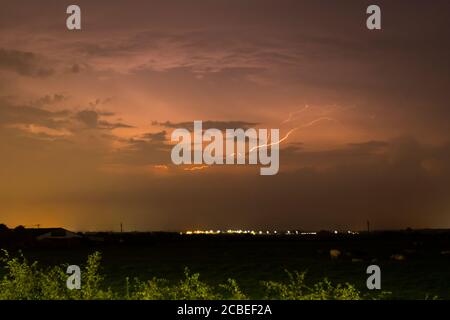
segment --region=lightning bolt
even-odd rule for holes
[[[156,165],[152,166],[156,169],[160,169],[167,170],[170,168],[166,165]]]
[[[294,115],[295,115],[299,114],[303,112],[309,108],[309,105],[305,105],[304,107],[299,110],[295,111],[290,113],[287,119],[286,119],[282,122],[280,123],[282,124],[287,123],[293,120],[296,120],[294,119]]]
[[[289,130],[285,136],[279,140],[275,142],[273,142],[269,144],[265,144],[253,147],[248,151],[250,152],[263,147],[269,147],[274,145],[278,145],[282,142],[289,138],[290,135],[297,130],[303,129],[312,126],[317,123],[323,121],[330,121],[339,122],[336,119],[328,117],[322,117],[317,119],[316,119],[304,125]]]
[[[193,171],[202,170],[209,167],[208,165],[205,165],[201,166],[197,166],[189,168],[186,168],[183,170],[188,171]]]
[[[278,145],[288,139],[291,134],[298,130],[310,127],[320,122],[324,121],[328,121],[339,122],[339,121],[333,118],[329,117],[320,117],[305,124],[294,128],[290,130],[286,133],[284,137],[283,137],[277,141],[266,144],[256,146],[250,149],[248,153],[252,152],[260,148],[265,147],[269,147],[274,145]],[[281,124],[289,122],[294,120],[294,115],[301,113],[308,109],[310,105],[305,105],[305,107],[297,111],[290,113],[288,118],[281,123]],[[210,166],[197,166],[199,167],[186,168],[183,170],[190,171],[201,170]],[[237,155],[243,155],[240,153],[236,153],[232,152],[229,156],[233,157]],[[270,139],[270,132],[269,137]]]

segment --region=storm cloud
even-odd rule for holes
[[[375,228],[449,227],[450,169],[449,112],[450,32],[448,26],[450,7],[449,1],[377,1],[382,10],[382,31],[370,31],[365,27],[366,7],[373,2],[355,0],[338,3],[322,0],[180,1],[141,0],[121,1],[78,1],[83,16],[81,32],[69,32],[65,26],[65,5],[51,0],[35,2],[18,0],[5,2],[0,13],[0,201],[1,220],[9,225],[24,224],[60,225],[75,229],[115,229],[121,221],[131,230],[172,230],[196,228],[296,228],[300,229],[363,228],[368,219]],[[292,132],[280,147],[280,173],[271,177],[260,177],[256,166],[206,166],[196,170],[172,164],[170,134],[176,128],[193,129],[193,120],[203,120],[203,129],[260,128],[279,128],[281,138]]]

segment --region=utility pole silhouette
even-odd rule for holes
[[[370,223],[368,219],[367,222],[367,232],[370,233]]]
[[[122,234],[123,230],[123,225],[124,224],[120,223],[120,231]]]

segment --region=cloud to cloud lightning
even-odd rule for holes
[[[296,131],[302,129],[312,126],[317,123],[321,121],[330,121],[339,122],[339,121],[333,118],[327,117],[322,117],[317,119],[316,119],[304,125],[297,127],[294,128],[288,131],[284,137],[279,140],[278,141],[267,144],[259,145],[254,147],[249,150],[249,152],[251,152],[260,148],[265,147],[269,147],[274,145],[278,145],[282,142],[288,139],[291,134]]]
[[[303,112],[308,109],[309,109],[309,105],[305,105],[304,107],[296,111],[290,113],[287,119],[280,123],[282,124],[287,123],[291,121],[295,120],[294,116]]]

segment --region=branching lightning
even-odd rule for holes
[[[322,117],[317,119],[316,119],[306,124],[292,129],[288,131],[286,135],[278,141],[267,144],[256,146],[250,149],[249,152],[251,152],[257,149],[264,147],[269,147],[275,145],[277,145],[286,140],[294,131],[306,128],[312,126],[317,123],[321,121],[330,121],[339,122],[336,119],[328,117]]]
[[[296,111],[290,113],[287,119],[280,123],[282,124],[287,123],[291,121],[295,120],[294,116],[303,112],[308,109],[309,109],[309,105],[305,105],[304,107]]]

